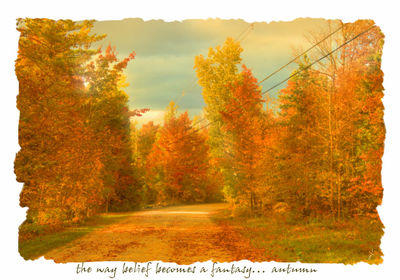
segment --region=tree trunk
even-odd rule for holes
[[[329,149],[330,153],[329,158],[329,171],[330,196],[330,202],[332,214],[334,214],[334,195],[333,176],[334,172],[333,171],[333,138],[332,117],[332,97],[334,89],[334,80],[332,86],[330,93],[328,95],[328,120],[329,140]]]
[[[109,196],[107,193],[106,202],[106,207],[105,212],[108,213],[109,207]]]

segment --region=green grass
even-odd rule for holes
[[[365,218],[357,220],[350,220],[338,223],[330,221],[316,221],[305,224],[293,224],[285,222],[281,219],[264,217],[247,219],[243,218],[231,218],[226,211],[220,215],[216,222],[226,222],[237,227],[242,235],[249,239],[254,247],[259,248],[264,248],[267,255],[277,261],[288,262],[294,262],[299,261],[305,263],[336,263],[353,264],[359,262],[366,262],[372,264],[378,264],[382,262],[382,253],[380,249],[380,240],[383,234],[383,227],[380,222]]]
[[[111,213],[109,214],[104,214],[93,217],[79,225],[70,226],[57,232],[40,235],[31,239],[25,240],[19,242],[19,253],[25,260],[38,258],[49,251],[62,246],[95,230],[120,221],[132,214],[117,213]]]

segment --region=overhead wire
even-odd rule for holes
[[[301,72],[308,69],[315,64],[319,62],[325,58],[338,50],[356,39],[369,31],[373,28],[376,27],[375,24],[372,24],[371,26],[362,32],[358,34],[352,38],[346,41],[334,49],[315,61],[305,67],[301,69],[300,69],[285,79],[280,82],[276,84],[270,88],[262,92],[262,95],[266,94],[269,91],[277,87],[283,83],[287,81],[291,78],[297,75]]]
[[[334,49],[313,62],[305,67],[300,69],[289,76],[283,80],[273,86],[262,92],[261,91],[261,96],[265,95],[266,93],[279,86],[293,77],[304,71],[308,69],[312,66],[335,52],[356,39],[370,31],[373,28],[377,25],[373,24],[369,26],[369,27],[352,38],[346,41]],[[216,121],[210,121],[205,125],[201,127],[197,128],[189,133],[189,135],[197,132],[201,130],[206,128]],[[246,101],[248,102],[244,102],[241,106],[239,106],[228,112],[229,114],[235,112],[240,109],[244,107],[242,106],[249,103],[249,101]],[[184,135],[183,137],[181,137],[172,143],[175,143],[179,141],[185,137]],[[192,125],[188,130],[193,129]],[[206,120],[205,118],[203,121]]]
[[[294,62],[299,58],[303,56],[311,50],[332,36],[339,31],[343,29],[346,24],[342,25],[342,26],[326,36],[322,39],[310,47],[305,51],[298,55],[294,58],[278,69],[273,72],[267,76],[262,80],[257,84],[260,84],[262,83],[289,65]]]
[[[261,81],[257,83],[259,85],[276,74],[289,65],[294,62],[299,58],[301,57],[320,44],[339,31],[343,29],[346,24],[345,24],[338,28],[326,36],[316,43],[314,44],[305,51],[298,55],[287,63],[271,73],[262,80]],[[197,125],[206,121],[206,118],[202,118],[202,119],[198,121],[195,125]],[[241,33],[240,33],[239,37],[247,31],[248,31],[251,26],[250,26],[246,29]],[[243,40],[245,38],[244,36]]]

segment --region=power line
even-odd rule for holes
[[[269,91],[277,87],[283,83],[287,81],[291,78],[297,75],[301,72],[308,69],[315,64],[319,62],[339,49],[343,47],[354,40],[363,35],[376,26],[373,24],[368,28],[351,39],[350,39],[339,46],[337,47],[333,50],[320,58],[307,66],[297,71],[288,77],[272,87],[263,92],[262,91],[262,95],[266,94]]]
[[[246,33],[251,26],[255,24],[251,24],[249,25],[240,33],[236,36],[236,40],[240,41],[240,37],[245,33]]]
[[[346,41],[331,51],[310,64],[305,67],[300,69],[285,79],[266,90],[261,93],[261,96],[265,95],[267,92],[279,86],[290,79],[291,78],[308,69],[312,66],[338,50],[371,30],[372,28],[376,27],[374,23],[372,25],[352,38]],[[215,122],[216,121],[211,121],[205,125],[201,127],[191,131],[190,134],[192,134],[205,128]],[[250,102],[248,101],[228,112],[229,114],[234,112],[243,107],[243,105],[247,104]],[[178,138],[175,142],[172,143],[175,143],[179,141],[185,137],[185,136]],[[192,129],[193,127],[192,125],[188,130]],[[203,119],[202,121],[206,120],[207,119]]]
[[[301,57],[314,48],[327,39],[332,36],[343,28],[346,24],[344,24],[333,32],[326,36],[318,42],[313,45],[305,51],[291,60],[289,62],[282,66],[278,69],[270,74],[258,83],[260,84],[268,79],[286,67]]]
[[[251,23],[240,35],[235,38],[237,38],[236,41],[240,42],[244,41],[244,40],[250,33],[250,32],[254,30],[254,27],[255,23]],[[243,38],[239,38],[242,36],[243,34]]]
[[[332,36],[339,31],[343,29],[346,24],[344,24],[339,28],[332,32],[316,43],[314,44],[305,51],[298,55],[294,58],[281,67],[270,74],[258,83],[258,85],[265,81],[283,69],[295,61],[320,44],[327,39]],[[199,121],[195,124],[197,125],[205,121],[206,119],[204,118]],[[251,26],[250,26],[240,34],[239,37],[247,31]]]

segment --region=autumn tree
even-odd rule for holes
[[[328,104],[327,78],[319,76],[305,68],[304,64],[299,66],[298,74],[289,81],[287,87],[280,92],[281,107],[279,123],[282,127],[281,134],[281,149],[279,149],[279,161],[282,183],[278,185],[277,199],[288,203],[296,213],[308,213],[313,209],[317,210],[330,209],[331,205],[331,190],[329,184],[332,175],[330,171],[329,140],[329,117],[325,109]]]
[[[233,100],[231,103],[227,104],[225,110],[221,112],[224,123],[222,128],[230,132],[231,138],[229,140],[232,147],[231,153],[227,153],[225,160],[232,166],[234,178],[232,187],[225,192],[235,203],[239,204],[243,207],[245,203],[253,212],[262,205],[261,198],[266,194],[265,190],[267,187],[264,180],[264,176],[265,172],[263,164],[263,157],[266,152],[264,142],[264,124],[261,91],[256,79],[252,75],[250,70],[243,66],[243,70],[230,88],[232,92]]]
[[[210,149],[212,157],[217,161],[213,168],[218,172],[222,172],[224,179],[224,184],[227,189],[232,188],[234,177],[232,167],[223,160],[228,154],[232,152],[232,148],[226,140],[231,137],[228,130],[222,130],[223,122],[221,111],[225,110],[227,105],[231,103],[233,96],[230,87],[237,79],[239,74],[238,66],[241,62],[240,54],[244,50],[240,47],[240,43],[235,41],[229,37],[225,42],[223,46],[218,46],[214,49],[210,47],[207,57],[200,55],[195,58],[195,67],[199,85],[202,87],[202,93],[206,106],[204,109],[206,118],[210,123],[208,132]]]
[[[382,195],[381,169],[385,135],[385,130],[383,118],[383,106],[382,102],[383,94],[383,73],[381,69],[381,61],[383,42],[383,35],[378,27],[374,27],[366,34],[348,45],[340,56],[343,64],[337,75],[336,92],[338,100],[343,100],[337,108],[338,121],[336,125],[340,135],[336,150],[341,151],[341,161],[338,166],[339,176],[337,192],[337,209],[338,215],[363,215],[376,214],[376,207],[381,203]],[[374,23],[371,21],[358,21],[353,24],[346,25],[343,30],[344,38],[351,38],[370,27]]]
[[[146,168],[148,161],[148,157],[152,150],[155,142],[157,138],[157,134],[161,125],[155,125],[153,121],[143,124],[140,129],[135,127],[131,129],[132,133],[134,157],[134,165],[136,176],[140,187],[141,205],[152,205],[156,202],[157,194],[155,190],[150,187],[149,180],[146,176]]]
[[[147,177],[150,182],[151,188],[156,191],[157,195],[156,199],[157,203],[165,204],[183,202],[204,202],[207,196],[206,189],[208,170],[208,147],[205,142],[206,138],[202,135],[190,129],[191,123],[187,112],[177,116],[177,108],[173,102],[171,102],[165,113],[164,125],[159,130],[157,139],[147,160],[147,166],[148,170]]]
[[[242,51],[240,44],[229,37],[223,46],[209,50],[208,57],[198,56],[195,61],[195,67],[206,105],[205,109],[206,117],[209,122],[209,141],[211,149],[211,157],[215,161],[214,168],[223,174],[223,189],[224,195],[234,208],[238,207],[254,213],[263,211],[264,205],[271,202],[273,185],[272,180],[277,174],[269,167],[275,155],[273,138],[266,135],[274,130],[275,122],[272,112],[263,108],[264,103],[261,99],[261,90],[256,79],[252,75],[250,70],[243,66],[242,72],[237,68],[241,60],[240,55]]]
[[[89,63],[85,74],[85,78],[87,85],[87,98],[84,106],[87,117],[88,124],[96,134],[95,138],[96,146],[101,157],[101,161],[103,165],[102,176],[102,180],[104,187],[102,191],[105,201],[105,208],[107,212],[110,206],[113,210],[123,209],[127,210],[133,207],[138,202],[135,186],[135,178],[133,178],[131,141],[130,128],[129,111],[127,107],[128,97],[122,88],[127,86],[123,72],[130,60],[134,59],[135,53],[133,52],[126,58],[119,62],[115,50],[109,45],[104,53],[99,53],[94,61]]]
[[[82,77],[85,71],[85,63],[97,52],[88,48],[92,43],[100,40],[102,36],[88,35],[94,22],[86,21],[79,24],[69,20],[56,21],[45,19],[20,19],[17,24],[20,34],[18,56],[15,67],[20,86],[20,91],[17,100],[17,106],[20,111],[19,142],[21,149],[18,153],[15,162],[15,169],[17,180],[25,184],[21,193],[21,206],[28,206],[28,220],[41,224],[50,223],[55,223],[88,213],[87,203],[88,197],[75,195],[85,189],[92,194],[91,188],[95,188],[97,182],[92,180],[100,174],[102,165],[98,157],[87,150],[87,140],[91,138],[92,134],[85,125],[85,117],[81,110],[81,104],[83,100],[84,88]]]

